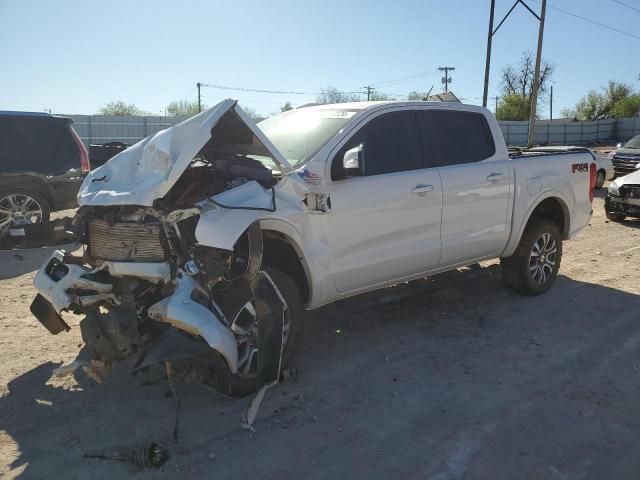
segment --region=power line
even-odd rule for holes
[[[210,88],[226,90],[249,92],[262,93],[276,94],[297,95],[321,95],[323,92],[312,92],[294,91],[272,90],[251,88],[239,87],[228,86],[216,84],[209,84],[201,83],[201,86]],[[343,92],[346,93],[362,93],[360,92]]]
[[[618,4],[640,13],[640,9],[637,8],[627,4],[619,0],[611,0]]]
[[[599,22],[579,15],[551,5],[549,5],[549,8],[574,17],[593,24],[597,25],[603,28],[608,29],[635,39],[640,41],[640,36],[633,34]],[[540,3],[540,0],[533,0],[539,3]]]
[[[245,102],[269,105],[282,105],[283,102],[273,102],[257,100],[249,99],[245,99],[240,101],[242,102],[240,103]],[[221,101],[225,99],[225,97],[211,96],[202,94],[201,97],[204,99],[208,99],[214,101]]]
[[[434,69],[429,71],[419,73],[391,80],[374,83],[371,84],[371,86],[378,86],[383,85],[403,83],[423,76],[432,75],[438,71]]]

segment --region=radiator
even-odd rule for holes
[[[166,251],[162,225],[158,223],[139,224],[135,223],[117,223],[110,225],[103,220],[95,219],[89,223],[89,252],[91,257],[104,260],[140,262],[154,262],[166,260]]]

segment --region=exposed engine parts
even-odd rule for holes
[[[100,370],[99,380],[116,363],[136,354],[135,373],[156,365],[163,367],[176,401],[175,439],[178,434],[180,400],[178,394],[178,383],[189,382],[208,384],[224,394],[245,394],[259,389],[259,394],[245,418],[251,427],[266,389],[278,381],[282,365],[286,303],[268,274],[262,271],[263,249],[262,230],[257,222],[253,222],[230,250],[197,243],[195,231],[199,218],[211,210],[235,208],[213,200],[212,196],[254,181],[272,195],[271,206],[237,208],[269,210],[275,208],[273,186],[278,178],[260,162],[244,156],[204,148],[168,193],[151,207],[121,206],[80,208],[72,224],[74,236],[86,246],[82,256],[73,256],[58,250],[36,276],[35,285],[41,293],[32,307],[33,312],[53,334],[70,329],[60,314],[65,310],[84,315],[80,325],[82,336]],[[150,448],[134,456],[135,463],[149,462]],[[237,374],[242,376],[241,389],[235,388]],[[93,373],[88,362],[85,371]]]

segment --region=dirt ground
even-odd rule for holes
[[[0,252],[0,476],[8,478],[225,478],[508,479],[638,479],[640,470],[640,222],[608,223],[603,214],[603,198],[595,199],[592,223],[575,241],[566,243],[560,276],[551,291],[539,297],[522,297],[502,287],[497,262],[429,279],[405,291],[409,297],[395,302],[389,291],[322,309],[308,324],[294,362],[301,372],[294,380],[274,387],[268,394],[256,424],[256,434],[239,429],[240,414],[250,399],[228,400],[194,385],[182,389],[183,408],[179,443],[171,441],[174,407],[165,382],[151,383],[127,374],[131,364],[121,364],[101,386],[80,376],[63,379],[52,378],[52,369],[75,359],[82,346],[79,329],[52,337],[29,313],[34,272],[53,248]],[[81,458],[85,450],[116,449],[150,442],[159,442],[168,448],[172,458],[159,470],[147,471],[116,462]]]

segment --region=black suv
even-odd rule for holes
[[[0,111],[0,239],[6,235],[10,228],[22,225],[42,223],[48,223],[50,212],[75,207],[77,194],[79,187],[90,168],[88,153],[78,136],[71,126],[70,119],[43,113],[17,112]]]
[[[640,135],[639,135],[632,138],[623,145],[622,144],[618,144],[617,148],[611,157],[616,176],[622,176],[637,171],[638,164],[640,163]]]

